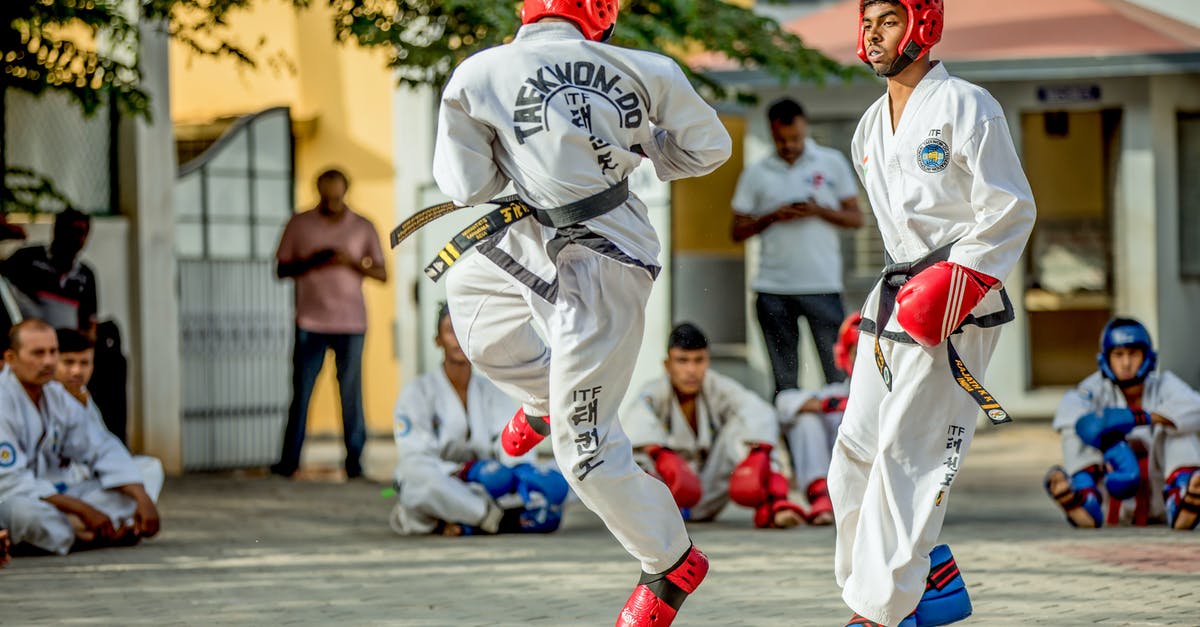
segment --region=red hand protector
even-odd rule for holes
[[[747,456],[734,470],[730,479],[730,497],[735,503],[748,507],[757,507],[770,499],[769,482],[771,478],[770,461],[770,453],[773,447],[769,444],[760,443],[755,445]]]
[[[989,289],[999,283],[997,279],[957,264],[941,261],[917,274],[902,286],[897,294],[895,316],[898,323],[914,340],[926,347],[936,346],[950,336],[983,298]]]
[[[687,461],[674,451],[663,447],[651,446],[646,450],[654,462],[656,470],[669,489],[678,507],[682,509],[690,508],[698,504],[702,495],[702,490],[700,480]]]

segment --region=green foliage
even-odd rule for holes
[[[714,98],[729,96],[726,89],[709,78],[688,69],[683,51],[705,50],[720,53],[742,68],[765,71],[785,82],[803,79],[822,81],[831,77],[848,78],[856,72],[810,49],[796,36],[782,29],[778,23],[751,10],[719,0],[632,0],[623,3],[612,43],[667,54],[679,60],[693,81]],[[456,65],[476,51],[509,41],[519,26],[519,2],[496,3],[491,0],[328,0],[337,13],[333,28],[340,41],[352,40],[363,46],[382,46],[389,52],[389,64],[396,70],[401,83],[409,85],[442,84]]]
[[[0,0],[0,94],[10,88],[37,95],[53,89],[69,94],[85,115],[93,115],[109,99],[125,113],[149,117],[149,99],[140,86],[141,75],[137,58],[138,30],[145,24],[157,24],[167,29],[171,37],[198,55],[229,57],[252,67],[270,42],[259,40],[252,51],[232,42],[228,28],[232,16],[258,2],[283,2],[303,11],[315,0]],[[613,44],[660,52],[675,57],[705,94],[716,99],[731,96],[727,89],[706,76],[692,72],[684,61],[688,53],[702,50],[722,54],[739,67],[767,72],[785,82],[803,79],[821,81],[831,77],[848,78],[856,72],[804,47],[803,42],[771,19],[722,0],[631,0],[623,2]],[[385,50],[401,84],[441,86],[459,62],[481,49],[510,41],[519,26],[520,1],[468,0],[319,0],[333,9],[332,35],[336,40]],[[0,212],[12,206],[30,207],[31,199],[61,198],[47,179],[37,173],[8,171],[0,140],[0,172],[9,172],[0,188]],[[0,139],[4,130],[4,103],[0,95]],[[25,186],[19,195],[7,187],[9,182]]]

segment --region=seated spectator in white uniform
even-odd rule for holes
[[[159,517],[155,504],[162,482],[162,474],[143,476],[120,441],[86,414],[84,406],[72,397],[62,385],[53,380],[59,359],[55,329],[35,318],[14,326],[10,332],[10,348],[4,352],[6,367],[0,374],[0,527],[8,527],[15,545],[24,543],[50,553],[65,554],[73,549],[132,544],[159,531]],[[67,473],[74,461],[92,470],[92,478],[81,481]]]
[[[1140,526],[1163,521],[1176,530],[1196,529],[1200,513],[1200,395],[1170,371],[1155,372],[1157,356],[1147,329],[1137,320],[1115,317],[1105,327],[1097,360],[1100,368],[1063,397],[1052,424],[1061,434],[1065,466],[1055,466],[1047,473],[1045,486],[1073,526],[1089,528],[1126,523]]]
[[[59,328],[57,332],[59,347],[59,357],[55,378],[67,391],[73,397],[84,406],[87,416],[102,428],[107,430],[106,423],[100,409],[89,392],[87,385],[92,378],[95,365],[94,359],[95,355],[94,344],[86,335],[75,330]],[[161,463],[157,458],[143,455],[133,455],[132,457],[143,477],[160,477],[164,475]],[[67,474],[74,479],[67,483],[74,483],[95,478],[93,470],[82,463],[73,461]]]
[[[709,369],[710,359],[707,339],[696,326],[686,323],[678,325],[669,336],[665,376],[646,384],[622,417],[622,424],[633,445],[637,462],[646,472],[665,482],[687,521],[710,521],[731,501],[753,509],[755,526],[785,528],[804,524],[807,515],[802,508],[788,500],[789,481],[775,469],[780,465],[773,449],[779,435],[775,408],[736,381]]]
[[[827,490],[826,479],[837,434],[848,399],[849,383],[848,379],[828,384],[819,391],[792,389],[780,392],[775,402],[791,457],[797,486],[805,489],[809,505],[809,523],[815,525],[831,525],[834,521],[833,509]],[[858,312],[853,312],[842,322],[833,349],[833,356],[837,367],[849,377],[852,373],[862,317]]]
[[[561,473],[550,464],[536,464],[532,452],[517,458],[504,453],[498,437],[519,405],[483,376],[475,372],[457,341],[447,307],[443,305],[439,312],[438,331],[434,342],[444,353],[442,367],[417,378],[405,387],[396,404],[394,431],[399,456],[394,475],[398,499],[388,520],[393,530],[402,535],[435,534],[451,536],[508,532],[547,533],[558,529],[569,488]]]

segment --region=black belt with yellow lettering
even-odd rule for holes
[[[941,261],[948,260],[953,242],[933,251],[920,260],[903,263],[890,263],[883,269],[874,330],[874,355],[877,368],[888,391],[892,391],[892,372],[881,350],[880,337],[893,313],[897,294],[902,286],[915,275]],[[948,336],[946,342],[950,369],[957,383],[966,391],[985,413],[991,422],[996,425],[1012,421],[1010,416],[995,399],[971,373]],[[974,320],[969,316],[954,332]]]
[[[570,226],[603,215],[624,203],[629,197],[628,180],[623,180],[604,191],[561,207],[546,209],[532,207],[515,195],[496,199],[489,202],[500,206],[470,224],[447,243],[425,269],[425,275],[435,282],[468,250],[482,240],[501,232],[516,222],[531,215],[543,225],[559,228]]]

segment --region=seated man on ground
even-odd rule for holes
[[[0,520],[7,525],[15,545],[27,544],[40,550],[63,555],[74,549],[131,544],[157,533],[160,519],[154,503],[162,483],[162,474],[143,476],[121,442],[87,415],[82,405],[54,380],[58,357],[56,331],[43,321],[34,319],[21,322],[10,330],[10,348],[4,352],[6,367],[0,374]],[[67,472],[73,462],[92,470],[90,477],[81,481]]]
[[[399,457],[395,473],[397,501],[388,520],[393,530],[402,535],[437,534],[450,536],[507,532],[545,533],[557,530],[562,518],[562,504],[569,492],[567,483],[556,467],[535,464],[532,452],[518,459],[503,452],[499,436],[518,406],[485,377],[474,372],[455,336],[448,308],[441,306],[435,343],[444,353],[442,367],[415,379],[403,390],[396,404],[394,431]]]
[[[1148,331],[1140,322],[1127,318],[1113,318],[1103,330],[1098,358],[1099,369],[1063,398],[1052,425],[1061,433],[1065,466],[1053,466],[1046,477],[1045,488],[1064,511],[1072,526],[1091,528],[1127,522],[1138,525],[1164,521],[1175,530],[1195,530],[1200,513],[1200,395],[1170,371],[1155,372],[1156,356]]]
[[[776,412],[769,404],[735,381],[709,369],[708,340],[696,326],[686,323],[678,325],[670,334],[664,377],[648,383],[622,417],[622,425],[631,441],[639,466],[666,483],[687,521],[712,521],[729,501],[754,509],[754,524],[761,528],[789,528],[805,523],[806,512],[788,499],[789,483],[785,476],[775,470],[780,465],[772,450],[779,436]]]
[[[776,397],[775,403],[793,464],[797,486],[805,489],[809,505],[809,523],[815,525],[831,525],[834,521],[833,510],[826,486],[826,480],[834,444],[846,405],[849,388],[849,378],[842,381],[831,383],[816,392],[796,389],[784,390]],[[835,364],[849,377],[852,373],[862,317],[855,311],[842,322],[833,348]]]
[[[92,380],[95,353],[94,344],[85,334],[72,329],[58,329],[59,357],[55,378],[84,408],[87,416],[103,429],[107,429],[106,422],[99,408],[89,392],[87,385]],[[162,477],[164,473],[160,461],[156,458],[143,455],[133,455],[132,458],[143,477]],[[94,472],[85,465],[78,462],[71,462],[69,471],[65,474],[74,478],[73,483],[94,478]]]

